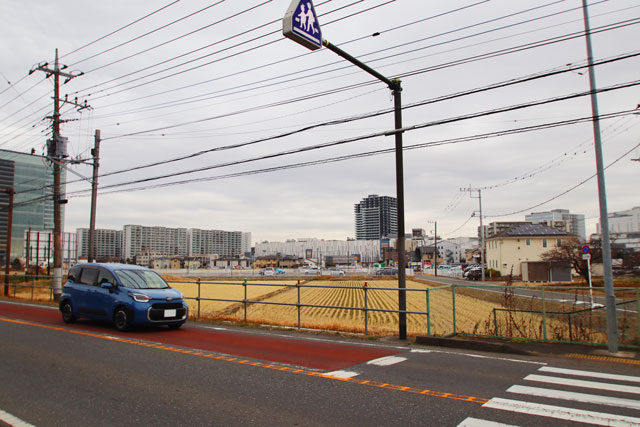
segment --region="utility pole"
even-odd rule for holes
[[[9,296],[9,286],[10,264],[11,249],[12,229],[13,210],[14,194],[15,193],[13,188],[9,188],[7,189],[1,189],[0,192],[8,193],[9,197],[7,225],[7,240],[6,244],[5,261],[5,267],[4,290],[4,296]]]
[[[617,353],[618,349],[617,339],[618,335],[617,324],[616,301],[613,284],[611,248],[606,192],[599,114],[596,90],[595,72],[593,64],[593,59],[587,1],[583,0],[583,11],[588,62],[588,70],[591,95],[591,102],[593,121],[593,127],[599,200],[600,219],[602,238],[602,252],[604,271],[604,279],[606,303],[608,347],[610,353]]]
[[[437,278],[437,274],[438,276],[437,267],[438,250],[437,247],[437,221],[432,221],[434,224],[434,273]]]
[[[471,198],[478,198],[479,202],[479,208],[480,230],[480,238],[481,260],[481,281],[485,281],[485,237],[484,232],[482,211],[481,192],[480,188],[475,189],[470,187],[466,188],[461,188],[460,191],[469,192]],[[475,197],[470,193],[477,192],[477,197]]]
[[[92,150],[93,160],[93,173],[92,186],[91,209],[90,218],[89,239],[88,262],[90,263],[94,261],[95,257],[95,246],[94,242],[95,234],[95,221],[96,213],[97,195],[98,179],[99,159],[100,137],[101,131],[96,129],[95,134],[94,150]]]
[[[60,117],[60,76],[65,77],[64,84],[81,74],[76,75],[64,72],[59,68],[58,57],[58,49],[55,50],[55,60],[53,69],[49,68],[47,63],[41,64],[29,72],[30,74],[37,70],[45,72],[47,78],[54,75],[54,87],[52,125],[52,138],[49,142],[47,156],[53,161],[53,170],[54,186],[53,191],[54,213],[54,261],[53,288],[54,300],[58,301],[62,293],[62,222],[61,205],[68,202],[61,198],[61,173],[64,157],[68,157],[66,148],[67,140],[60,135],[60,125],[62,121]],[[70,102],[65,99],[63,103],[70,103],[82,109],[88,107],[85,102],[84,106],[77,104],[77,102]]]

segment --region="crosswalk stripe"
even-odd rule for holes
[[[368,361],[367,364],[372,365],[383,366],[387,366],[402,362],[407,360],[408,359],[404,357],[394,356],[385,356],[387,357],[383,357],[376,359]]]
[[[524,380],[542,382],[561,385],[597,389],[630,393],[640,394],[640,387],[606,383],[571,379],[531,374],[524,378]]]
[[[512,425],[495,422],[492,421],[468,417],[460,423],[457,427],[517,427]]]
[[[620,407],[634,409],[640,409],[640,401],[636,400],[597,395],[542,388],[517,385],[515,385],[507,389],[508,392],[534,396],[560,399],[586,403],[590,403],[603,405]]]
[[[326,373],[323,375],[339,378],[351,378],[355,376],[359,375],[359,373],[351,371],[339,370],[340,371],[335,371]]]
[[[546,417],[590,424],[612,426],[627,426],[640,425],[640,418],[623,416],[615,414],[610,414],[556,406],[550,405],[546,405],[522,401],[498,398],[493,398],[482,406],[485,407],[532,415],[542,416]]]
[[[576,370],[544,366],[544,367],[539,368],[539,371],[562,374],[595,378],[614,380],[619,381],[636,382],[640,382],[640,377],[636,376],[631,376],[612,374],[597,372]]]

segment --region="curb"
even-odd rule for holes
[[[463,340],[450,338],[436,337],[417,336],[415,340],[415,344],[437,346],[473,350],[524,355],[535,355],[536,353],[516,348],[510,345],[502,343],[487,342],[470,340]]]

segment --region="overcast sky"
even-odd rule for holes
[[[53,81],[42,72],[27,73],[46,61],[52,66],[56,47],[68,73],[84,72],[61,87],[61,93],[93,107],[77,113],[69,103],[63,107],[62,135],[68,137],[71,159],[89,159],[96,128],[102,134],[97,228],[121,229],[124,224],[250,231],[253,242],[308,237],[343,240],[355,236],[353,206],[369,194],[396,196],[394,136],[363,137],[394,129],[393,99],[387,86],[325,48],[313,52],[282,36],[282,20],[290,0],[170,1],[166,0],[91,2],[76,0],[1,1],[0,149],[43,153],[52,111]],[[473,236],[479,223],[477,193],[461,192],[461,188],[481,189],[483,222],[524,220],[525,214],[561,208],[586,216],[587,234],[594,232],[599,216],[596,178],[578,185],[596,173],[592,122],[566,123],[592,115],[589,96],[556,99],[590,90],[586,69],[569,69],[586,63],[582,1],[445,0],[331,0],[314,2],[323,37],[388,77],[402,79],[403,126],[413,128],[404,132],[404,173],[406,232],[419,227],[431,232],[434,220],[442,237]],[[640,115],[630,113],[640,102],[640,57],[623,58],[639,52],[640,4],[635,0],[590,1],[594,60],[616,59],[595,68],[598,88],[613,88],[598,95],[600,115],[616,115],[601,122],[605,166],[609,212],[639,207],[640,148]],[[68,166],[65,232],[89,226],[90,186],[91,167],[84,163]],[[516,80],[553,71],[567,71],[525,82]],[[504,82],[515,83],[472,94],[464,93]],[[495,112],[512,106],[543,102],[538,106]],[[295,152],[300,149],[338,142],[328,147]],[[476,114],[476,118],[448,120]]]

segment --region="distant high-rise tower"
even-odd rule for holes
[[[354,206],[355,220],[355,234],[357,240],[376,240],[387,237],[397,237],[397,199],[393,197],[373,195],[370,195]]]

